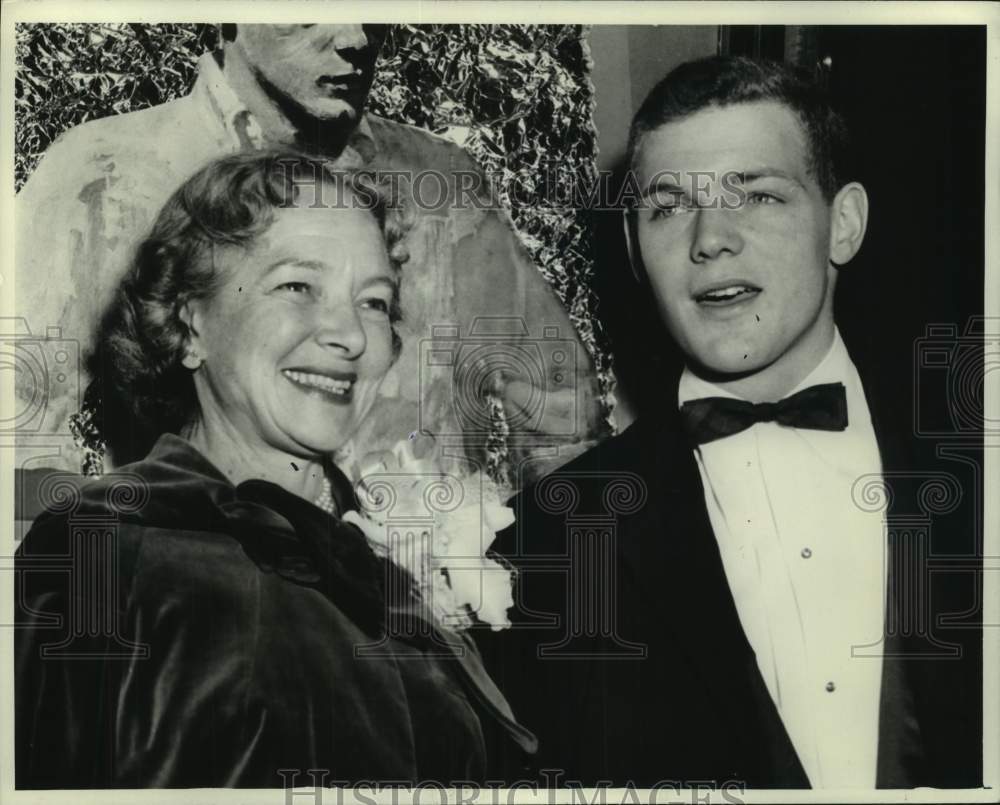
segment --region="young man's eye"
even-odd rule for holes
[[[690,211],[688,207],[681,203],[660,203],[652,205],[650,213],[650,220],[660,220],[673,218],[680,214]]]
[[[776,196],[766,192],[757,191],[747,193],[747,203],[756,205],[780,203],[781,199]]]

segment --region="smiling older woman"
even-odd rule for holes
[[[374,402],[379,385],[398,352],[400,221],[374,186],[356,174],[332,174],[315,162],[297,156],[259,153],[215,161],[188,180],[164,206],[103,324],[94,363],[109,446],[116,458],[145,457],[84,487],[74,505],[39,517],[19,550],[16,599],[23,628],[16,632],[16,783],[19,788],[273,787],[373,780],[475,780],[485,773],[484,733],[498,726],[530,753],[534,745],[482,668],[470,641],[440,627],[411,590],[409,576],[373,552],[360,531],[339,518],[355,505],[351,485],[329,458],[348,441]],[[63,560],[79,545],[77,524],[100,522],[111,537],[109,585],[70,583]],[[386,629],[388,611],[395,613],[403,629]]]

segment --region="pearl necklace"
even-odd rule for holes
[[[324,475],[322,489],[320,495],[316,498],[314,502],[316,506],[331,515],[335,515],[337,510],[336,504],[332,494],[332,487],[329,478]]]

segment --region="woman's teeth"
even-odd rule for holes
[[[347,380],[337,380],[324,375],[289,370],[285,370],[284,373],[287,377],[298,384],[317,388],[330,393],[336,394],[345,395],[349,392],[353,385],[353,381]]]

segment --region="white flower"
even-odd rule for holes
[[[485,555],[499,531],[514,523],[514,511],[500,503],[496,487],[479,472],[460,478],[441,471],[439,461],[432,457],[416,458],[410,441],[398,442],[390,457],[384,457],[360,470],[357,490],[362,512],[348,512],[343,519],[359,527],[378,551],[412,574],[421,592],[439,619],[450,627],[462,629],[473,625],[472,615],[497,630],[511,626],[506,611],[513,606],[513,572]]]

